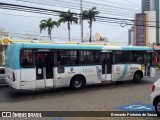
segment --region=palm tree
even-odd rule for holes
[[[40,21],[40,26],[39,24],[40,29],[40,33],[41,33],[43,29],[44,30],[48,29],[48,35],[50,38],[51,41],[51,33],[52,29],[56,26],[57,28],[59,26],[59,22],[54,21],[53,22],[51,18],[50,18],[46,20],[44,19]]]
[[[88,20],[90,31],[90,35],[89,42],[92,42],[92,29],[93,21],[97,21],[96,20],[95,16],[99,14],[101,12],[97,11],[96,12],[96,7],[93,7],[93,8],[89,10],[84,10],[83,13],[82,17],[83,15],[83,20]]]
[[[68,28],[68,36],[70,42],[70,25],[73,23],[78,24],[78,19],[76,16],[75,18],[76,14],[75,13],[71,13],[71,12],[69,9],[67,13],[60,13],[59,18],[60,16],[59,23],[60,23],[64,22],[63,23],[67,22]]]

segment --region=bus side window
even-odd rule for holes
[[[123,51],[122,54],[122,63],[130,63],[130,59],[129,52],[127,51]]]
[[[122,51],[115,51],[114,54],[114,60],[115,64],[116,64],[122,63]]]
[[[89,59],[88,55],[85,55],[83,60],[85,64],[88,64],[89,63]]]
[[[60,58],[58,58],[57,63],[57,65],[62,65],[62,59]]]
[[[29,64],[29,62],[27,58],[24,58],[22,64],[24,66],[30,65]]]
[[[34,67],[34,63],[33,60],[34,62],[33,57],[33,50],[29,49],[22,49],[20,55],[21,53],[20,58],[20,63],[21,67]]]
[[[69,66],[67,65],[71,66],[69,65],[74,65],[78,62],[76,62],[76,59],[78,56],[77,52],[78,53],[76,50],[58,50],[57,53],[57,58],[62,58],[61,59],[61,65],[64,65]],[[56,60],[59,61],[58,59]]]
[[[129,59],[130,63],[133,63],[134,61],[133,52],[130,52],[129,55]]]
[[[144,61],[145,63],[144,58],[144,53],[142,52],[134,52],[134,63],[136,63],[140,64]]]

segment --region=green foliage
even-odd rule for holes
[[[51,21],[53,20],[50,18],[46,20],[44,19],[40,21],[40,26],[39,24],[40,29],[40,33],[43,31],[41,30],[46,30],[47,28],[48,32],[49,37],[50,35],[50,41],[51,39],[51,33],[52,29],[56,26],[57,28],[59,26],[59,22],[55,21]]]
[[[84,10],[83,13],[83,20],[88,20],[89,26],[90,28],[92,23],[94,21],[96,21],[96,20],[95,16],[99,14],[101,12],[97,11],[96,12],[96,7],[91,8],[93,9],[88,10]]]
[[[91,8],[93,9],[88,10],[84,10],[82,16],[83,20],[88,20],[90,31],[90,36],[89,41],[91,42],[92,31],[92,27],[93,21],[96,21],[96,17],[95,19],[96,15],[97,15],[101,12],[97,11],[96,12],[96,7]]]
[[[78,18],[77,18],[75,13],[71,13],[71,12],[69,9],[67,13],[62,13],[64,12],[60,13],[59,18],[60,16],[60,18],[58,22],[59,22],[59,24],[67,22],[68,28],[68,32],[69,42],[70,40],[70,24],[74,23],[77,24],[78,24]]]
[[[71,13],[71,12],[69,9],[67,13],[60,13],[59,18],[60,16],[59,23],[59,24],[63,22],[63,23],[68,22],[71,24],[72,24],[72,22],[76,24],[78,24],[78,18],[74,16],[76,16],[76,14],[75,13]]]

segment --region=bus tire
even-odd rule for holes
[[[71,80],[70,85],[71,88],[77,90],[82,88],[85,84],[85,78],[81,76],[77,75],[78,76],[74,76]]]
[[[160,116],[160,99],[156,99],[155,103],[154,107],[155,105],[155,110],[158,116]]]
[[[133,81],[134,83],[138,83],[141,82],[142,78],[142,73],[139,71],[138,71],[134,74]]]

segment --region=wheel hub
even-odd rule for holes
[[[74,85],[76,86],[74,87],[78,87],[77,88],[81,86],[81,81],[80,80],[76,80]]]
[[[160,114],[160,101],[157,105],[157,110]]]
[[[138,76],[137,74],[136,77],[139,81],[140,78],[139,74]]]

